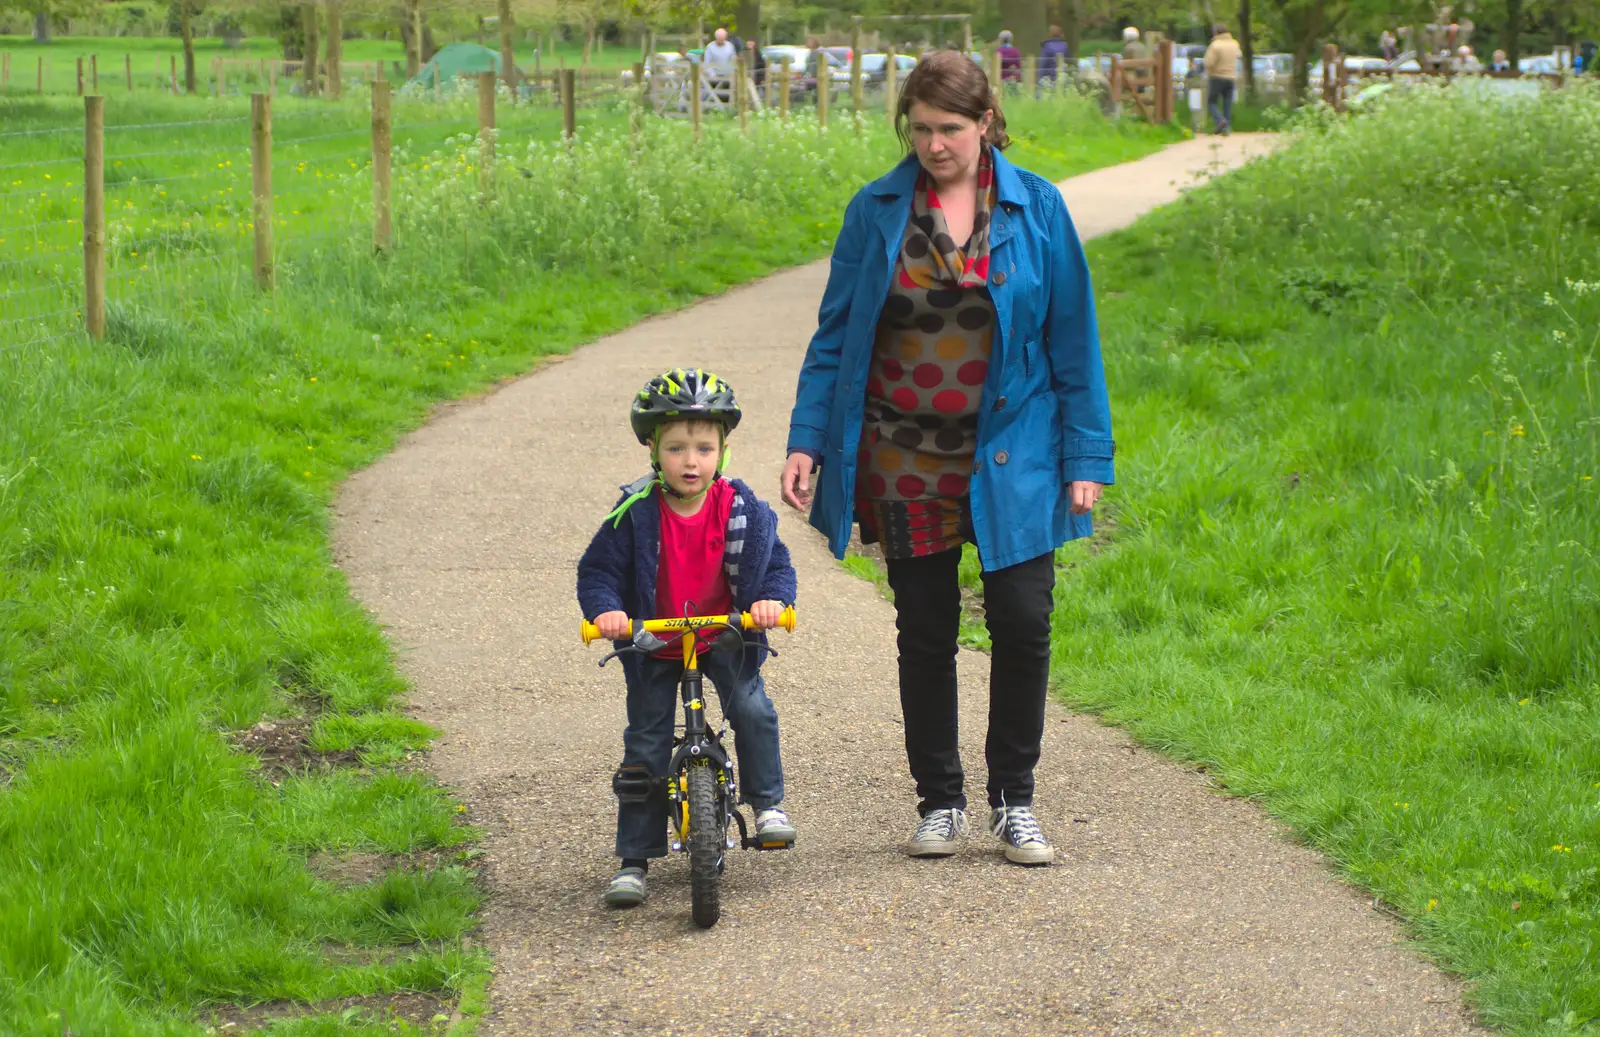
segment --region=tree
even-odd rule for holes
[[[999,9],[1006,28],[1013,33],[1015,46],[1025,55],[1037,55],[1043,41],[1046,37],[1048,17],[1044,0],[1000,0]]]
[[[93,0],[0,0],[0,10],[15,9],[33,15],[33,39],[37,44],[50,44],[53,37],[53,22],[57,19],[90,12],[94,6]]]

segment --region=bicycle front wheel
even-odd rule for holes
[[[693,921],[700,927],[708,928],[716,924],[720,916],[720,893],[721,861],[725,848],[723,825],[719,823],[716,775],[707,761],[697,761],[688,767],[688,801],[690,822],[687,842],[689,854]]]

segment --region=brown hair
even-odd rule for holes
[[[984,142],[999,150],[1005,149],[1011,142],[1006,130],[1006,122],[999,99],[993,90],[983,69],[963,53],[951,50],[936,50],[924,56],[906,78],[897,106],[895,122],[896,131],[908,151],[914,149],[907,125],[911,105],[919,102],[978,121],[988,112],[993,112],[993,120],[984,135]]]

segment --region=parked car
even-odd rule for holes
[[[862,55],[862,73],[864,82],[869,84],[882,83],[886,80],[887,54],[881,53],[871,53]],[[897,54],[895,56],[897,82],[903,82],[907,74],[917,66],[917,58],[911,55]]]

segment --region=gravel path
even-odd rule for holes
[[[870,584],[847,576],[798,517],[784,509],[783,530],[801,576],[800,625],[765,671],[782,719],[789,810],[801,833],[794,851],[731,856],[721,924],[703,932],[690,923],[686,860],[676,857],[652,869],[650,901],[629,913],[606,912],[598,895],[614,866],[611,773],[621,756],[622,677],[577,640],[574,563],[622,483],[644,471],[645,458],[625,430],[629,395],[653,373],[676,364],[710,367],[735,385],[748,416],[735,437],[735,469],[774,502],[796,372],[812,329],[827,266],[817,262],[596,342],[484,398],[448,407],[380,462],[349,480],[337,507],[336,551],[357,595],[389,630],[415,688],[414,713],[447,732],[431,756],[436,774],[459,792],[482,827],[491,897],[482,925],[497,962],[487,1033],[501,1035],[610,1034],[857,1034],[1376,1035],[1473,1033],[1455,984],[1403,948],[1404,933],[1251,804],[1218,796],[1203,777],[1133,745],[1123,733],[1052,706],[1039,776],[1038,811],[1059,852],[1052,869],[1010,867],[992,838],[978,833],[950,860],[909,860],[898,849],[916,820],[895,691],[893,611]],[[1217,148],[1203,139],[1062,185],[1085,236],[1123,227],[1215,161],[1232,164],[1267,145],[1237,134]],[[987,659],[963,650],[963,752],[980,805]]]

